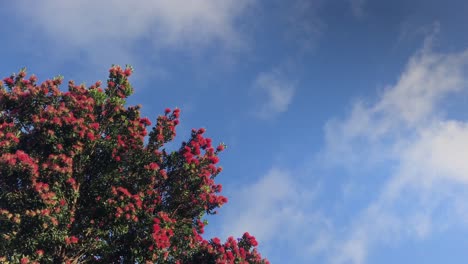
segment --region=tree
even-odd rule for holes
[[[165,144],[175,138],[180,110],[165,109],[165,114],[158,117],[155,125],[147,136],[147,127],[152,124],[148,119],[140,117],[139,106],[125,107],[126,98],[134,92],[128,80],[133,69],[112,66],[105,89],[99,81],[88,88],[70,81],[67,93],[58,90],[63,78],[59,77],[37,84],[37,78],[33,75],[27,78],[24,70],[0,81],[0,262],[5,263],[268,263],[257,251],[255,238],[246,233],[239,239],[230,238],[223,244],[217,237],[206,241],[202,236],[205,224],[204,215],[212,214],[228,200],[220,194],[222,187],[213,180],[222,170],[217,166],[219,153],[224,150],[225,145],[213,146],[211,139],[204,137],[204,129],[192,130],[191,136],[176,152],[164,149]]]

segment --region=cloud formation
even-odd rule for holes
[[[146,0],[126,1],[120,0],[112,1],[108,0],[98,1],[87,0],[76,2],[53,0],[47,0],[40,3],[28,3],[22,5],[22,12],[28,14],[30,18],[47,32],[73,44],[80,45],[86,45],[103,39],[119,41],[125,39],[135,39],[154,36],[160,44],[176,45],[180,42],[192,41],[201,42],[207,42],[217,39],[225,41],[231,41],[235,39],[237,34],[234,25],[237,16],[253,1],[247,0],[234,1],[230,0],[224,1],[204,0],[188,1],[172,0]]]
[[[332,119],[325,126],[327,151],[326,155],[333,153],[330,161],[344,163],[343,157],[353,164],[350,158],[357,155],[350,155],[352,151],[358,150],[361,145],[361,140],[368,141],[379,147],[384,139],[399,140],[401,144],[407,137],[417,136],[417,131],[423,130],[435,122],[443,118],[443,109],[440,109],[440,103],[449,96],[464,89],[467,83],[466,68],[468,57],[468,51],[455,54],[438,54],[430,51],[430,47],[425,47],[410,59],[404,71],[395,85],[387,87],[376,103],[368,104],[360,100],[353,104],[350,115],[345,120]],[[373,155],[382,149],[361,148],[357,159],[366,161],[362,155],[371,160],[378,156],[382,159],[382,155]],[[394,144],[394,148],[390,148],[382,153],[387,158],[391,155],[400,153],[388,153],[397,150],[400,144]],[[405,137],[397,139],[400,135]]]
[[[272,118],[281,113],[286,112],[293,99],[295,92],[295,83],[289,80],[278,71],[272,71],[270,72],[265,72],[259,74],[254,82],[254,89],[258,90],[265,97],[260,108],[257,112],[258,117],[266,119]]]
[[[459,201],[467,198],[467,194],[459,184],[468,184],[468,168],[466,161],[468,153],[468,120],[450,120],[444,110],[444,101],[466,90],[468,82],[468,50],[453,54],[435,53],[427,45],[410,59],[404,71],[395,85],[387,87],[376,103],[367,104],[361,101],[354,104],[350,115],[342,120],[334,119],[326,125],[326,143],[325,158],[335,165],[342,164],[349,166],[380,162],[397,164],[389,175],[378,171],[374,177],[381,177],[384,182],[377,196],[358,215],[343,238],[335,234],[335,239],[329,246],[339,253],[329,257],[332,264],[350,263],[357,264],[366,263],[366,258],[374,246],[406,239],[423,239],[435,232],[443,231],[451,226],[466,224],[466,207],[456,206]]]
[[[231,47],[238,47],[242,45],[242,37],[236,26],[238,19],[248,7],[254,4],[254,0],[227,0],[223,1],[207,0],[184,1],[180,0],[137,0],[133,1],[115,0],[91,1],[93,0],[73,1],[46,0],[38,2],[28,2],[20,1],[16,3],[18,13],[29,20],[30,28],[46,34],[49,38],[50,42],[58,51],[80,53],[76,49],[89,53],[91,59],[121,58],[130,61],[142,41],[153,47],[153,51],[163,48],[175,49],[180,48],[185,50],[192,47],[206,46],[214,42]]]
[[[276,254],[277,243],[288,243],[281,246],[287,247],[289,243],[291,247],[290,252],[299,255],[312,254],[322,249],[324,243],[319,241],[305,250],[301,247],[294,247],[295,243],[302,242],[305,246],[309,241],[309,237],[322,235],[317,231],[321,228],[327,230],[328,222],[319,211],[309,212],[304,210],[313,203],[317,192],[317,187],[300,188],[298,179],[293,176],[291,171],[273,167],[264,175],[257,180],[238,190],[229,197],[231,201],[227,207],[223,209],[222,238],[231,235],[240,237],[247,230],[259,240],[265,256]],[[322,239],[327,239],[323,235]]]

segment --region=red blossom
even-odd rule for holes
[[[155,170],[159,169],[159,166],[154,162],[150,163],[149,166],[150,170]]]
[[[129,68],[127,68],[126,70],[125,68],[124,75],[128,77],[132,74],[132,70]]]
[[[225,146],[221,144],[222,145],[220,145],[217,147],[217,151],[223,151],[225,148]]]
[[[91,126],[90,127],[94,129],[94,130],[98,130],[100,126],[99,123],[93,123],[89,125]]]
[[[96,138],[95,137],[94,133],[90,132],[87,133],[87,138],[92,141]]]
[[[219,158],[216,156],[212,156],[214,157],[210,157],[210,159],[211,163],[215,164],[219,162]]]
[[[14,80],[11,78],[7,78],[3,79],[4,82],[9,86],[15,85],[14,84]]]
[[[70,236],[72,237],[66,237],[65,239],[65,243],[68,244],[66,245],[75,244],[79,242],[79,239],[75,236]]]

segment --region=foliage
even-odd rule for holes
[[[5,79],[0,84],[0,262],[5,263],[269,263],[256,251],[256,239],[247,233],[238,240],[230,238],[223,244],[218,238],[206,240],[201,237],[205,224],[204,214],[213,214],[228,200],[220,194],[221,186],[213,180],[222,170],[217,166],[219,153],[224,150],[224,144],[213,147],[211,139],[204,137],[204,129],[192,130],[190,139],[177,150],[170,152],[163,148],[166,143],[174,139],[180,111],[166,109],[147,136],[147,127],[152,124],[148,119],[140,117],[139,106],[125,107],[126,98],[134,92],[128,80],[133,69],[112,66],[105,89],[99,81],[88,88],[70,81],[67,92],[60,91],[61,77],[39,83],[34,75],[27,78],[24,70]]]

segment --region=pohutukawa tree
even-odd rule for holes
[[[176,151],[167,151],[163,145],[174,139],[180,111],[168,109],[158,119],[147,136],[147,128],[151,123],[149,119],[140,117],[139,106],[125,107],[126,99],[133,91],[128,79],[132,72],[131,67],[112,66],[107,84],[97,83],[89,87],[69,82],[67,92],[59,91],[62,77],[38,83],[35,76],[26,77],[25,71],[14,74],[0,82],[0,263],[268,263],[257,251],[255,238],[246,233],[239,239],[230,238],[223,244],[217,237],[206,241],[202,236],[205,224],[204,215],[216,213],[216,209],[228,201],[220,194],[221,186],[213,180],[222,170],[217,166],[219,153],[224,150],[224,145],[213,146],[211,139],[204,137],[204,129],[192,130],[191,137]]]

